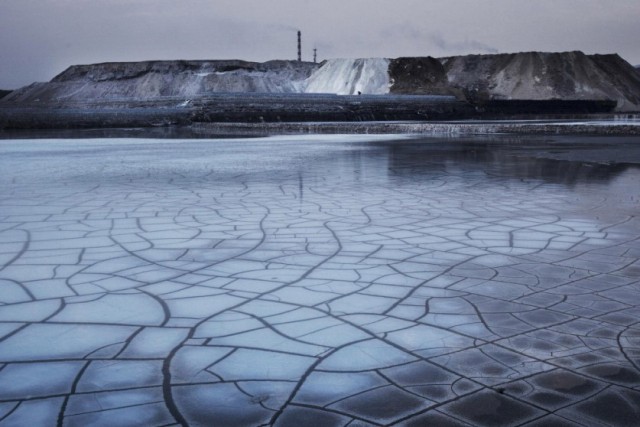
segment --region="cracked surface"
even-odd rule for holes
[[[143,425],[298,426],[633,425],[640,416],[640,271],[639,168],[633,164],[607,162],[612,143],[630,158],[638,155],[637,139],[388,139],[365,137],[287,137],[250,140],[29,140],[0,142],[0,425]],[[598,163],[580,160],[580,153],[587,151]]]

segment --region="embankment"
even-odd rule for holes
[[[12,92],[0,100],[0,129],[38,128],[137,127],[167,126],[206,122],[290,122],[503,119],[548,115],[562,116],[566,115],[640,111],[640,76],[635,68],[616,55],[586,55],[581,52],[547,53],[539,51],[512,54],[472,55],[443,58],[408,58],[332,59],[319,64],[293,61],[272,61],[261,63],[236,60],[196,61],[153,61],[72,66],[48,83],[36,83]]]

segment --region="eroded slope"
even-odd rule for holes
[[[54,78],[50,83],[36,83],[14,92],[7,100],[21,102],[46,101],[80,101],[100,99],[131,99],[142,100],[168,96],[193,97],[214,93],[228,92],[261,93],[293,93],[302,91],[304,82],[319,65],[311,63],[288,61],[272,61],[261,63],[233,60],[226,61],[157,61],[118,63],[109,63],[73,66]]]
[[[524,99],[537,100],[556,99],[575,100],[588,99],[597,100],[612,99],[618,102],[617,110],[621,111],[638,110],[640,105],[640,76],[634,71],[633,67],[617,55],[586,55],[581,52],[547,53],[536,52],[511,54],[458,56],[440,59],[446,70],[449,83],[452,87],[462,90],[469,99],[477,100],[490,99]]]

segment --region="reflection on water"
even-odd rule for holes
[[[175,139],[82,139],[83,131],[75,131],[76,139],[6,140],[0,142],[3,170],[0,176],[0,182],[50,182],[54,180],[69,183],[106,183],[114,180],[165,179],[193,181],[237,181],[239,176],[254,177],[264,182],[279,182],[294,179],[300,193],[304,192],[305,183],[336,186],[357,184],[373,188],[377,185],[390,186],[423,180],[454,178],[468,181],[477,185],[515,181],[560,184],[570,187],[589,185],[605,186],[627,172],[636,175],[640,164],[640,145],[636,137],[557,137],[523,136],[392,138],[381,136],[295,136],[251,139],[211,140]],[[154,136],[153,130],[120,130],[142,136]],[[168,138],[167,130],[161,130],[162,135]],[[110,135],[118,130],[108,130]]]
[[[611,148],[609,140],[595,145],[580,145],[568,141],[560,146],[542,141],[535,143],[536,137],[528,141],[524,138],[506,138],[488,141],[479,138],[475,140],[446,140],[440,144],[429,140],[417,141],[407,144],[388,144],[389,167],[397,174],[422,174],[448,165],[469,170],[481,170],[493,177],[524,179],[539,179],[547,182],[573,185],[580,182],[605,183],[631,168],[639,168],[640,164],[630,163],[640,150],[632,145],[613,140],[621,146]],[[579,153],[586,150],[588,155],[580,157]],[[573,154],[576,158],[572,159],[566,154]]]
[[[338,204],[342,197],[365,206],[370,199],[386,198],[393,193],[472,203],[500,205],[507,200],[520,200],[520,204],[546,205],[550,212],[567,210],[584,215],[605,206],[616,206],[607,213],[625,215],[637,209],[640,168],[640,145],[635,137],[546,137],[536,136],[446,137],[362,136],[294,136],[248,139],[195,140],[191,139],[75,139],[0,141],[0,183],[11,183],[29,192],[56,186],[67,189],[90,188],[111,185],[139,186],[142,192],[148,186],[165,186],[164,191],[193,187],[245,193],[251,185],[258,186],[263,195],[273,192],[296,195],[296,203],[325,203],[327,199],[317,200],[319,194],[333,196]]]

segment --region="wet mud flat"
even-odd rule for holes
[[[498,136],[486,137],[329,136],[311,135],[245,139],[45,139],[0,141],[0,425],[185,425],[256,426],[583,425],[634,425],[640,416],[640,217],[640,148],[637,137]]]

